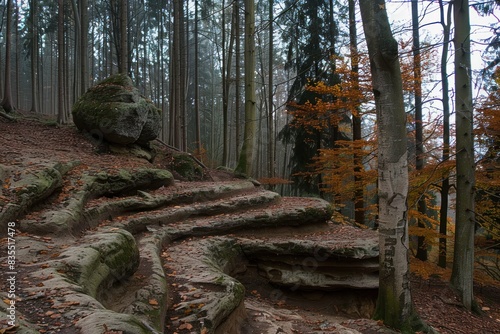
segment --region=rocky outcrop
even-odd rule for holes
[[[117,144],[126,145],[135,143],[140,144],[146,144],[158,136],[160,129],[161,120],[160,111],[149,101],[139,93],[138,89],[134,87],[130,78],[124,74],[116,74],[90,88],[75,104],[72,111],[73,120],[78,129],[89,132],[93,137]]]
[[[255,300],[249,305],[245,300],[255,291],[248,291],[241,279],[256,267],[262,280],[284,294],[299,291],[310,294],[336,291],[340,289],[372,289],[377,287],[378,252],[376,234],[372,231],[333,224],[330,220],[332,212],[329,203],[321,199],[283,197],[246,180],[215,182],[175,182],[169,171],[155,168],[120,168],[98,171],[69,164],[64,166],[45,164],[39,172],[26,175],[37,190],[16,179],[19,199],[12,202],[27,203],[13,215],[8,210],[8,219],[17,219],[16,226],[22,234],[18,238],[19,313],[24,321],[18,325],[20,332],[56,330],[61,333],[191,333],[238,333],[252,321],[248,317],[255,314]],[[289,330],[303,325],[300,316],[289,314]],[[12,166],[3,169],[2,176],[8,179],[19,171]],[[267,319],[259,325],[277,330],[276,321]],[[6,296],[2,294],[0,300],[0,313],[5,313],[7,305],[2,303]],[[27,204],[44,203],[31,212]]]
[[[297,290],[299,289],[328,291],[344,289],[373,289],[378,287],[378,241],[375,235],[362,240],[350,240],[346,239],[340,240],[334,236],[325,240],[318,241],[308,235],[295,240],[269,239],[264,243],[260,240],[245,240],[240,244],[247,259],[255,263],[258,267],[260,274],[273,284]]]

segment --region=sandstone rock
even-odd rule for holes
[[[134,143],[145,144],[156,138],[160,131],[161,117],[159,111],[152,102],[145,99],[133,85],[131,79],[125,74],[116,74],[89,89],[75,104],[72,112],[75,125],[82,131],[87,131],[94,137],[113,143],[125,145]]]
[[[295,289],[317,290],[332,291],[345,288],[364,289],[378,288],[378,245],[375,233],[372,238],[364,240],[356,240],[348,243],[336,240],[319,241],[299,239],[293,240],[268,242],[264,243],[259,240],[252,240],[242,239],[241,247],[247,258],[257,263],[261,275],[274,284]]]

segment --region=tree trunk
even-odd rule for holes
[[[273,78],[273,74],[274,70],[273,66],[274,52],[274,27],[273,23],[274,17],[274,0],[269,0],[269,60],[268,83],[268,124],[268,167],[268,177],[272,179],[275,175],[275,170],[276,166],[275,162],[274,141],[274,122],[273,118],[274,110],[274,101]]]
[[[222,62],[221,66],[222,92],[222,111],[223,121],[222,128],[223,136],[222,159],[222,165],[227,167],[229,158],[229,142],[228,138],[229,134],[228,115],[228,98],[229,80],[227,76],[226,45],[226,31],[225,27],[226,23],[225,7],[226,5],[224,0],[222,0],[221,23],[221,50]]]
[[[240,69],[240,58],[241,53],[240,42],[240,29],[239,0],[235,0],[234,3],[235,9],[234,9],[237,14],[235,18],[235,26],[236,30],[235,35],[236,35],[235,48],[235,152],[237,157],[240,149],[240,113],[240,100],[241,102],[240,93],[241,72]]]
[[[73,74],[72,81],[73,85],[72,90],[74,100],[80,95],[81,89],[81,71],[83,59],[81,57],[81,44],[82,40],[81,37],[82,35],[80,18],[80,10],[76,2],[76,0],[72,0],[71,3],[73,9],[74,19],[74,55],[72,63],[73,67]],[[68,74],[68,82],[69,80],[69,72]],[[71,59],[73,57],[67,56]]]
[[[385,7],[385,1],[360,0],[361,15],[368,48],[377,115],[378,141],[378,179],[380,268],[379,289],[375,317],[383,321],[385,325],[404,331],[412,330],[421,323],[413,308],[410,286],[408,239],[407,203],[408,181],[406,119],[403,96],[401,74],[398,55],[398,45],[392,35]]]
[[[89,69],[88,38],[89,29],[88,12],[88,0],[80,0],[80,12],[81,34],[80,36],[81,40],[80,56],[81,62],[81,75],[80,94],[84,94],[89,87]]]
[[[359,224],[364,224],[365,220],[364,197],[364,188],[361,175],[363,171],[363,157],[355,147],[353,144],[353,163],[354,181],[355,185],[354,200],[355,211],[354,213],[355,221]],[[350,41],[351,63],[351,71],[352,71],[356,89],[359,90],[359,54],[357,44],[357,35],[355,9],[355,0],[349,0],[349,31]],[[357,114],[352,114],[352,122],[353,140],[354,142],[362,140],[362,126],[359,103],[356,103]]]
[[[185,112],[184,93],[185,82],[186,60],[183,56],[183,48],[186,44],[182,42],[184,37],[183,30],[183,20],[184,16],[183,9],[183,5],[181,0],[174,0],[173,3],[174,17],[173,38],[171,52],[172,56],[170,76],[171,76],[170,101],[169,99],[170,104],[169,108],[170,112],[170,126],[169,141],[171,145],[180,149],[184,150],[183,144],[184,140],[182,135],[185,124],[183,122],[183,116]]]
[[[15,63],[16,61],[15,68],[15,77],[16,75],[15,84],[16,82],[15,91],[15,99],[14,103],[19,109],[21,105],[20,100],[20,82],[21,78],[20,67],[21,52],[20,37],[20,33],[19,29],[15,29]],[[15,28],[20,26],[20,19],[19,6],[21,5],[16,4],[14,10],[15,11],[14,18],[15,18],[14,23]]]
[[[199,92],[199,59],[198,36],[199,32],[198,31],[199,24],[198,21],[199,17],[198,12],[198,6],[199,8],[198,0],[195,0],[195,5],[194,40],[195,47],[194,54],[194,99],[195,121],[195,132],[196,150],[198,159],[203,162],[202,148],[201,141],[200,120],[199,99],[200,101]]]
[[[120,51],[119,57],[120,61],[119,62],[119,72],[127,74],[128,72],[128,34],[127,30],[128,12],[128,7],[127,0],[121,0],[120,3],[120,44],[119,53]]]
[[[58,51],[58,124],[64,124],[67,122],[65,109],[65,103],[64,96],[65,98],[64,81],[64,53],[65,55],[64,48],[64,0],[58,0]]]
[[[7,24],[6,33],[6,40],[5,42],[6,46],[5,53],[6,51],[5,60],[5,75],[4,96],[1,104],[3,108],[6,112],[11,112],[15,110],[12,100],[11,87],[11,46],[12,32],[11,34],[12,26],[12,0],[7,0],[7,19],[6,26]]]
[[[470,311],[473,306],[473,276],[474,254],[474,231],[475,223],[474,206],[475,166],[474,161],[472,91],[471,80],[470,24],[469,13],[469,0],[455,0],[453,4],[455,28],[454,40],[455,50],[455,86],[456,96],[455,100],[456,118],[456,171],[457,177],[455,239],[454,258],[451,279],[451,284],[458,292],[465,307]]]
[[[425,165],[423,138],[422,100],[421,85],[422,76],[421,71],[420,49],[419,28],[418,5],[418,0],[412,0],[412,17],[413,39],[413,57],[414,79],[414,90],[415,112],[415,137],[416,159],[416,170],[421,171]],[[426,197],[421,195],[417,203],[417,209],[420,215],[417,219],[419,228],[425,229],[426,227],[425,221],[421,218],[427,214]],[[427,245],[424,236],[418,236],[417,249],[416,257],[422,261],[426,261],[428,256],[427,251]]]
[[[31,57],[30,67],[31,71],[31,84],[32,100],[31,111],[35,113],[39,111],[38,104],[38,98],[39,94],[38,87],[38,29],[38,14],[37,5],[39,1],[35,0],[31,2],[31,21],[29,25],[29,29],[31,33],[32,38]]]
[[[251,176],[253,172],[253,162],[255,150],[256,116],[255,70],[255,8],[254,0],[245,0],[245,54],[244,58],[245,66],[245,116],[243,144],[236,169],[236,172],[242,173],[246,175]]]
[[[443,2],[444,1],[440,0],[440,8],[441,24],[443,28],[443,34],[444,38],[443,43],[443,49],[441,57],[441,73],[442,92],[443,114],[443,146],[442,161],[445,162],[449,160],[450,156],[450,108],[448,94],[449,96],[449,86],[447,69],[448,49],[450,41],[450,31],[452,8],[451,4],[448,5],[448,11],[446,20],[445,22]],[[440,193],[441,201],[440,207],[439,246],[438,265],[443,268],[446,268],[447,262],[447,232],[449,197],[450,184],[448,175],[446,175],[442,181]]]

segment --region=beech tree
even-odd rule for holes
[[[453,6],[455,29],[454,39],[455,55],[455,87],[456,95],[455,100],[456,120],[456,189],[456,213],[454,258],[451,279],[451,284],[457,291],[464,306],[470,311],[473,306],[474,233],[475,229],[474,190],[475,186],[475,173],[473,125],[472,90],[471,74],[471,52],[469,6],[469,0],[455,0]]]
[[[413,57],[414,79],[414,91],[415,113],[415,138],[416,160],[416,170],[421,172],[424,167],[425,163],[424,151],[423,134],[422,101],[422,79],[420,55],[420,47],[421,49],[419,32],[418,1],[416,0],[412,0],[412,23],[413,45]],[[418,236],[418,244],[416,257],[422,261],[426,261],[428,256],[426,242],[424,236]],[[427,210],[425,197],[421,196],[417,202],[417,209],[420,215],[426,215]],[[426,226],[425,222],[422,218],[418,217],[417,220],[418,227],[423,228]]]
[[[242,173],[250,176],[252,174],[254,162],[253,159],[255,151],[256,123],[257,119],[256,114],[255,79],[255,11],[254,0],[245,0],[245,48],[244,52],[245,70],[245,123],[243,140],[243,144],[236,169],[236,172]]]
[[[443,113],[443,142],[442,161],[446,162],[450,160],[450,103],[448,98],[449,86],[447,68],[448,50],[450,42],[450,29],[451,23],[452,5],[450,4],[448,8],[446,18],[444,11],[444,5],[442,0],[440,0],[440,22],[442,26],[444,39],[440,65],[441,65],[440,76],[441,74]],[[446,268],[447,258],[447,241],[446,237],[447,233],[449,201],[450,181],[449,175],[445,174],[441,183],[440,198],[441,196],[439,234],[440,232],[439,247],[439,254],[438,265],[443,268]]]
[[[410,288],[407,206],[408,180],[406,121],[401,74],[398,53],[398,45],[392,34],[384,1],[360,0],[360,8],[364,32],[368,48],[377,116],[378,140],[378,178],[380,273],[378,298],[374,317],[381,320],[388,326],[404,331],[412,331],[418,328],[430,331],[419,318],[413,306]]]
[[[64,80],[64,21],[64,0],[58,0],[58,34],[57,32],[58,39],[57,43],[58,47],[58,123],[63,124],[67,122],[65,103]]]

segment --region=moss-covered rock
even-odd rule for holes
[[[116,282],[124,279],[132,275],[139,265],[139,252],[134,237],[126,231],[117,229],[116,231],[97,234],[86,238],[87,246],[70,248],[62,254],[65,259],[64,264],[59,268],[66,272],[66,276],[77,285],[81,287],[83,292],[94,298],[99,300],[103,291],[105,291]]]
[[[174,172],[178,173],[181,177],[190,181],[195,180],[200,180],[203,176],[203,169],[194,161],[190,155],[183,153],[173,154],[173,160],[170,167]]]
[[[106,79],[88,90],[75,104],[72,111],[74,123],[80,130],[89,132],[94,137],[114,143],[125,145],[134,143],[145,144],[157,137],[160,131],[161,119],[159,110],[149,101],[139,93],[138,89],[134,87],[130,78],[124,74],[116,74]]]

